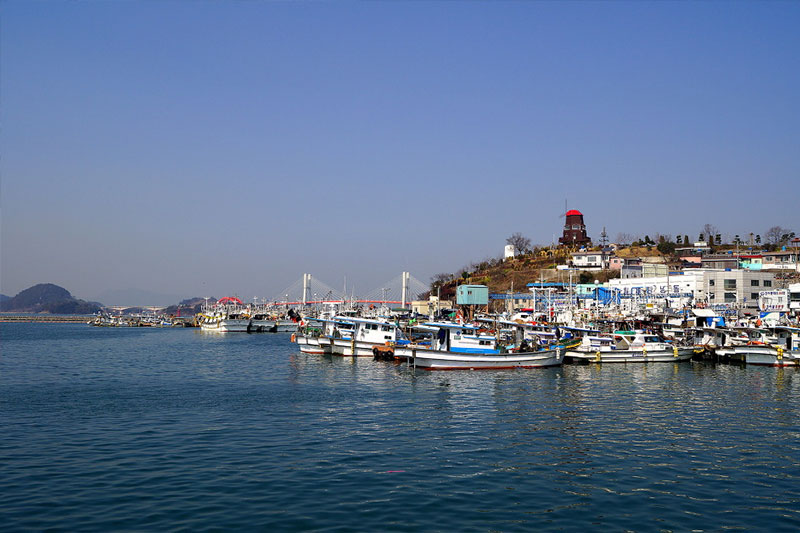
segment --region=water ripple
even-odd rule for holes
[[[3,356],[0,360],[0,389],[2,465],[0,517],[5,529],[102,530],[179,530],[262,529],[336,531],[369,530],[418,530],[503,531],[575,529],[678,530],[797,530],[800,526],[800,467],[795,457],[800,439],[800,371],[690,364],[585,366],[513,372],[416,373],[403,365],[299,354],[284,335],[206,336],[190,330],[115,330],[79,326],[2,324]]]

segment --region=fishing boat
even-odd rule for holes
[[[274,330],[272,331],[285,333],[290,332],[296,332],[298,329],[298,322],[292,319],[286,318],[279,318],[275,321]]]
[[[764,341],[753,341],[743,346],[737,346],[735,350],[737,357],[741,357],[746,364],[773,366],[800,366],[800,328],[785,326],[777,326],[772,328],[765,328],[771,331],[773,335],[767,335]]]
[[[360,357],[369,356],[377,356],[376,348],[391,345],[400,340],[405,339],[402,332],[397,324],[384,319],[375,319],[348,317],[337,317],[342,323],[352,324],[352,329],[347,337],[339,336],[328,336],[332,345],[331,353],[335,355]]]
[[[276,321],[268,305],[264,304],[258,304],[254,303],[251,307],[251,320],[249,326],[249,332],[268,332],[275,331]]]
[[[477,325],[443,322],[434,322],[416,326],[416,330],[424,330],[430,333],[430,340],[426,342],[408,343],[399,343],[394,346],[395,358],[405,358],[416,367],[428,370],[467,370],[529,368],[556,366],[562,364],[564,352],[561,347],[536,351],[520,351],[520,347],[499,345],[496,336]]]
[[[247,332],[250,324],[250,317],[247,308],[240,299],[233,297],[226,297],[220,299],[211,306],[205,306],[202,311],[198,316],[198,321],[202,330],[206,331],[225,332]]]
[[[565,355],[569,362],[622,363],[671,362],[690,360],[695,352],[693,347],[680,347],[671,343],[665,342],[656,335],[645,333],[641,331],[617,331],[613,336],[587,335],[582,338],[580,345],[567,351]]]
[[[320,345],[319,338],[322,333],[322,323],[320,320],[307,318],[301,322],[296,333],[292,335],[291,341],[297,343],[299,349],[302,353],[322,355],[325,354],[325,350]]]
[[[317,343],[323,354],[330,355],[342,355],[342,352],[336,350],[341,350],[341,344],[338,348],[335,341],[342,340],[349,342],[352,338],[355,327],[351,317],[335,317],[331,318],[318,320],[323,324],[322,334],[317,337]]]

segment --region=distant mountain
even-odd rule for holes
[[[179,304],[170,306],[165,309],[165,314],[171,315],[192,316],[197,314],[201,311],[202,307],[206,300],[205,298],[199,297],[196,297],[183,300]],[[216,298],[209,298],[208,301],[211,305],[216,302]],[[180,313],[178,312],[180,307]]]
[[[160,306],[167,306],[184,298],[184,295],[177,295],[161,293],[135,288],[127,288],[129,289],[113,290],[107,291],[96,297],[96,300],[103,301],[106,305],[113,306],[139,307]]]
[[[12,298],[0,302],[0,310],[15,312],[44,312],[58,314],[91,314],[101,309],[101,304],[94,302],[88,302],[74,298],[68,290],[54,284],[46,283],[35,285],[22,291]]]
[[[3,294],[0,294],[0,303],[1,303],[5,301],[10,299],[11,297],[8,296]]]

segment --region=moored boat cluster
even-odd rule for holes
[[[350,357],[370,356],[379,359],[406,361],[416,367],[432,370],[530,368],[554,366],[564,363],[640,363],[681,362],[693,359],[710,359],[776,366],[800,366],[800,328],[788,319],[778,324],[740,321],[729,326],[707,323],[705,318],[685,319],[678,326],[654,320],[595,320],[590,324],[566,324],[546,321],[529,313],[479,315],[471,320],[464,320],[460,313],[434,317],[392,313],[388,308],[385,313],[366,317],[354,312],[336,312],[304,317],[294,339],[303,353]]]

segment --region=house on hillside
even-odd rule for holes
[[[577,269],[586,270],[603,270],[609,268],[609,264],[612,257],[612,252],[605,250],[601,251],[584,251],[571,254],[569,262],[569,266]]]

